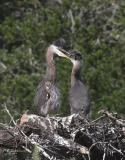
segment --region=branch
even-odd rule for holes
[[[35,145],[39,151],[41,156],[47,159],[67,159],[75,157],[76,159],[80,156],[85,158],[86,160],[88,156],[90,160],[98,160],[103,159],[105,160],[110,157],[114,160],[117,156],[117,160],[124,159],[125,153],[124,136],[124,121],[120,120],[116,119],[111,113],[103,112],[101,116],[95,120],[89,122],[85,119],[80,119],[82,118],[78,114],[74,114],[66,117],[41,117],[33,114],[29,115],[23,114],[20,120],[20,124],[16,124],[16,126],[12,127],[6,125],[0,124],[0,146],[6,148],[12,148],[21,149],[21,148],[30,153],[33,151]],[[116,122],[116,125],[113,123]]]

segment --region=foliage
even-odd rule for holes
[[[93,116],[96,116],[98,110],[102,107],[107,107],[107,108],[121,113],[125,113],[125,55],[124,53],[125,49],[124,45],[125,39],[125,29],[124,31],[125,21],[124,17],[125,11],[125,3],[123,0],[119,1],[109,0],[91,0],[93,1],[81,0],[76,1],[72,0],[55,1],[50,0],[46,1],[42,0],[22,0],[14,1],[7,0],[1,1],[0,8],[0,60],[7,68],[4,72],[0,73],[0,102],[1,110],[0,115],[1,121],[7,122],[7,117],[2,108],[5,102],[13,115],[17,117],[28,109],[33,114],[36,110],[34,106],[33,100],[38,82],[40,81],[44,74],[46,65],[45,60],[45,54],[47,46],[57,39],[61,37],[67,40],[67,44],[73,48],[82,52],[84,59],[82,71],[82,76],[89,87],[91,99],[91,104],[93,112]],[[69,110],[68,97],[68,90],[70,86],[70,81],[71,63],[65,60],[57,59],[56,66],[57,64],[57,82],[62,94],[62,107],[60,113],[67,114]]]

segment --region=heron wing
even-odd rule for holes
[[[39,114],[45,115],[52,111],[55,112],[59,109],[60,100],[59,96],[60,98],[60,93],[57,87],[53,84],[52,83],[47,90],[46,87],[47,89],[45,82],[41,82],[37,88],[35,99],[34,101],[35,105],[35,106],[39,107],[37,109]]]
[[[60,106],[60,93],[58,88],[54,85],[52,85],[49,92],[50,96],[50,100],[49,98],[48,103],[50,107],[49,108],[49,112],[54,112],[55,113],[59,110]]]
[[[49,97],[49,93],[46,91],[45,84],[44,82],[41,82],[38,86],[37,88],[35,97],[34,102],[35,106],[39,107],[37,108],[38,110],[38,112],[45,106],[47,101],[48,101]]]

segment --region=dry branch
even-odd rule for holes
[[[124,124],[125,126],[124,120],[120,120],[116,118],[113,114],[106,112],[102,112],[103,116],[100,117],[94,121],[90,122],[85,119],[81,119],[79,115],[74,114],[70,116],[64,117],[40,117],[36,115],[30,115],[24,114],[20,120],[20,124],[13,127],[6,126],[2,124],[0,126],[0,146],[4,148],[9,148],[18,149],[22,148],[29,152],[32,152],[35,145],[37,147],[42,157],[49,159],[61,159],[59,160],[68,159],[73,157],[76,159],[80,159],[99,160],[101,159],[106,160],[111,159],[116,160],[114,159],[120,160],[125,158],[125,135]]]

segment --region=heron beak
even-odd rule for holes
[[[58,46],[58,50],[63,53],[64,57],[65,57],[69,59],[70,59],[71,54],[65,50],[59,47]]]
[[[61,57],[64,57],[68,59],[70,58],[70,53],[61,48],[54,45],[51,45],[50,47],[54,53]]]

